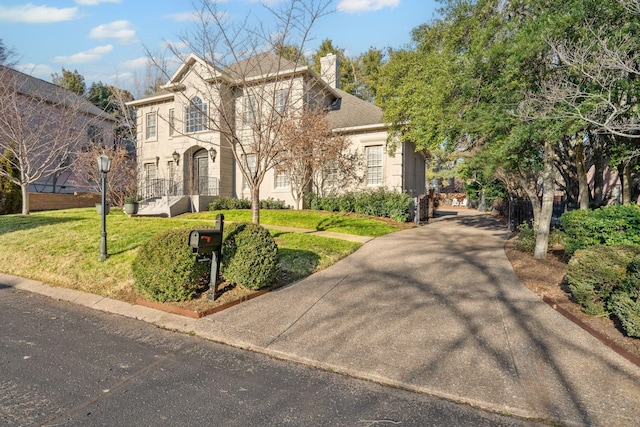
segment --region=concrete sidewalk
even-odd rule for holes
[[[563,425],[638,425],[640,418],[640,369],[621,357],[549,307],[519,281],[505,256],[503,247],[508,235],[503,225],[488,216],[469,210],[459,210],[426,226],[375,239],[335,265],[298,283],[196,321],[196,333],[210,339],[343,373],[471,404],[482,408],[531,418],[555,421]]]
[[[196,320],[62,288],[52,288],[37,282],[0,274],[0,283],[139,319],[172,329],[190,332],[209,339],[346,374],[474,405],[489,410],[556,422],[562,425],[633,426],[640,420],[640,368],[629,362],[549,307],[518,280],[504,254],[503,246],[508,234],[503,226],[489,216],[469,210],[452,211],[428,225],[375,239],[333,266],[302,281],[210,316]]]

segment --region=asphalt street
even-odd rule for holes
[[[522,426],[530,423],[424,395],[392,388],[218,344],[196,337],[159,328],[144,322],[94,310],[9,287],[0,286],[0,317],[2,324],[0,344],[0,424],[4,426],[33,425],[59,426],[94,425],[125,426],[233,425],[349,426],[390,425],[415,426]]]

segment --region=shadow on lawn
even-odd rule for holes
[[[53,225],[68,222],[86,219],[81,217],[68,217],[62,218],[58,217],[28,216],[13,215],[11,216],[0,216],[0,235],[6,234],[18,231],[33,229],[43,226]]]

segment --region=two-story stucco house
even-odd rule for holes
[[[144,197],[156,196],[156,201],[146,208],[148,213],[174,215],[190,210],[206,210],[208,202],[215,196],[251,198],[251,193],[245,177],[256,169],[256,162],[262,161],[248,148],[259,143],[243,144],[258,132],[268,135],[267,126],[275,126],[273,117],[281,118],[307,107],[322,105],[327,112],[327,120],[334,132],[345,135],[350,140],[350,149],[362,155],[361,187],[366,188],[384,187],[417,195],[425,191],[424,153],[417,153],[413,144],[399,144],[392,156],[387,152],[388,128],[383,122],[381,109],[337,88],[339,63],[333,54],[323,58],[321,77],[309,67],[296,64],[271,54],[264,54],[241,61],[220,70],[196,55],[190,54],[159,92],[127,104],[137,109],[137,154],[140,180],[139,189]],[[286,174],[274,167],[265,167],[266,172],[260,188],[260,199],[272,198],[285,201],[289,206],[295,206]],[[258,89],[270,93],[269,101],[256,95]],[[240,144],[243,154],[238,154]]]

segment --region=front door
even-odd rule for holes
[[[209,181],[208,164],[209,159],[208,156],[208,152],[203,149],[194,154],[194,179],[193,188],[197,190],[197,194],[204,195],[208,194]]]

